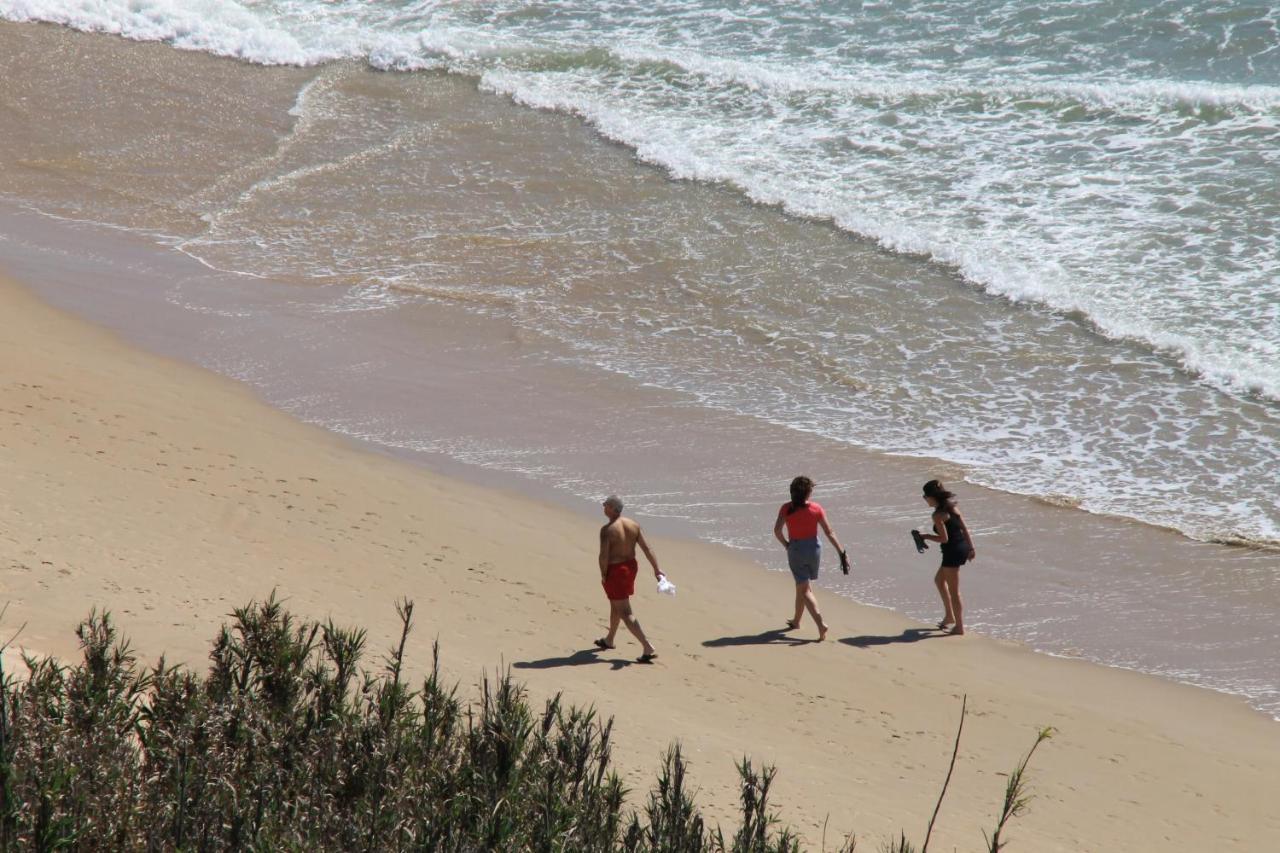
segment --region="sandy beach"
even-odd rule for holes
[[[824,594],[821,601],[834,630],[826,644],[810,643],[811,626],[784,641],[775,634],[791,597],[789,580],[712,546],[658,538],[657,553],[680,589],[676,599],[659,599],[649,582],[640,583],[636,610],[662,655],[654,666],[635,666],[633,641],[600,656],[587,651],[607,612],[594,567],[597,518],[433,473],[359,448],[267,407],[236,382],[148,353],[45,305],[8,279],[1,286],[0,460],[6,485],[0,505],[0,585],[8,605],[2,629],[30,652],[72,656],[75,623],[93,607],[110,609],[145,661],[164,655],[200,668],[210,638],[232,607],[277,591],[297,614],[367,626],[375,649],[390,644],[398,597],[415,599],[420,617],[409,653],[420,668],[438,637],[445,667],[468,691],[484,673],[509,665],[536,697],[559,692],[617,718],[617,763],[634,790],[642,791],[668,742],[679,740],[692,760],[700,801],[716,817],[730,814],[735,798],[733,762],[744,755],[779,766],[776,806],[812,847],[854,831],[869,849],[900,828],[919,839],[942,781],[964,693],[970,708],[956,773],[933,839],[940,849],[978,850],[1000,802],[1005,776],[1044,725],[1058,731],[1033,762],[1034,804],[1012,833],[1021,850],[1274,850],[1280,835],[1272,798],[1280,779],[1280,730],[1239,700],[1150,677],[1047,656],[984,637],[938,638],[902,617]]]
[[[387,52],[270,53],[308,40],[309,27],[226,50],[168,39],[188,50],[34,23],[0,24],[0,503],[0,629],[6,669],[27,653],[74,657],[74,626],[94,608],[109,610],[141,656],[203,667],[211,638],[233,608],[276,592],[298,616],[367,627],[372,667],[397,630],[396,601],[418,604],[408,658],[420,674],[439,640],[443,666],[468,697],[481,679],[508,667],[537,700],[557,694],[616,718],[614,761],[639,804],[669,743],[682,743],[701,805],[714,820],[733,818],[740,758],[778,766],[774,806],[814,850],[855,832],[864,851],[901,831],[919,842],[947,768],[963,696],[969,707],[958,764],[930,849],[982,850],[1011,770],[1046,725],[1057,731],[1031,764],[1032,809],[1011,828],[1015,850],[1280,850],[1280,750],[1276,507],[1264,489],[1276,462],[1275,409],[1268,397],[1225,394],[1147,346],[1098,334],[1102,324],[992,292],[916,251],[891,249],[824,209],[792,206],[668,159],[675,136],[636,146],[599,114],[555,101],[564,68],[649,81],[677,100],[687,89],[731,109],[763,96],[766,115],[797,106],[786,92],[642,63],[598,63],[596,49],[506,54],[512,65],[396,65]],[[648,667],[627,635],[615,652],[594,651],[608,612],[595,567],[600,498],[614,490],[630,501],[680,594],[660,598],[643,563],[635,607],[661,655]],[[812,625],[785,636],[793,587],[768,529],[795,473],[809,473],[855,563],[847,578],[828,560],[817,588],[832,634],[818,645]],[[918,484],[942,476],[959,492],[981,554],[963,573],[969,636],[947,639],[909,617],[938,618],[930,580],[937,555],[911,551],[905,528],[926,522]],[[856,131],[906,132],[909,148],[848,149],[821,110],[797,115],[833,145],[831,163],[901,169],[933,107],[872,92],[838,101],[867,113]],[[988,93],[951,104],[960,127],[987,127],[1003,92],[966,84],[948,91]],[[1068,88],[1081,102],[1061,112],[1133,133],[1129,115],[1095,115],[1094,90]],[[1203,128],[1216,141],[1222,110],[1256,117],[1256,104],[1225,87]],[[1212,322],[1257,320],[1265,267],[1241,302]],[[1182,253],[1189,222],[1178,219],[1141,263]],[[906,168],[887,200],[939,199]],[[1263,159],[1244,137],[1208,175]],[[1181,99],[1139,110],[1165,117],[1186,137]],[[1091,125],[1044,115],[1049,141]],[[1107,198],[1083,195],[1080,208],[1091,225]],[[697,129],[734,116],[695,110]],[[1266,208],[1231,200],[1216,215]],[[1211,255],[1194,250],[1195,285]],[[1054,181],[1078,170],[1047,160]]]

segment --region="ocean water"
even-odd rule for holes
[[[370,301],[408,291],[470,302],[570,344],[584,360],[720,407],[883,452],[947,459],[980,484],[1173,528],[1197,540],[1280,544],[1280,509],[1270,493],[1280,468],[1280,31],[1275,7],[1247,3],[1080,0],[1045,6],[992,0],[929,2],[427,2],[0,0],[0,18],[47,21],[266,64],[327,65],[298,96],[289,138],[272,156],[193,193],[178,205],[204,225],[181,234],[180,248],[225,269],[366,287]],[[631,226],[649,245],[626,258],[599,250],[609,226],[593,212],[537,203],[536,192],[492,175],[506,218],[441,224],[422,205],[449,178],[414,168],[423,138],[401,104],[374,104],[343,88],[350,59],[405,76],[443,68],[530,107],[570,113],[676,179],[709,182],[903,261],[892,281],[824,246],[711,228],[696,234],[688,217],[640,207]],[[461,274],[440,261],[453,241],[491,240],[495,257],[515,248],[524,254]],[[342,214],[354,197],[378,192],[379,217],[367,223]]]

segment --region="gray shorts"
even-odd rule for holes
[[[810,582],[818,579],[820,563],[821,550],[820,541],[816,537],[812,539],[792,540],[788,546],[787,551],[789,568],[796,583]]]

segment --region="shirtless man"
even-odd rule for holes
[[[603,512],[609,520],[600,530],[599,566],[602,584],[610,604],[609,630],[606,637],[596,640],[595,645],[601,649],[613,649],[619,622],[624,624],[642,645],[642,653],[637,662],[648,663],[657,657],[657,652],[647,639],[638,621],[633,615],[629,599],[634,593],[634,583],[638,570],[635,549],[638,544],[652,566],[656,578],[662,578],[655,555],[645,540],[640,526],[634,521],[622,516],[623,502],[615,494],[603,501]]]

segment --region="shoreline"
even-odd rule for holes
[[[109,327],[136,345],[244,382],[268,405],[380,455],[580,513],[595,506],[582,498],[583,482],[557,489],[553,472],[504,467],[485,454],[525,431],[524,453],[536,453],[581,421],[596,422],[624,447],[635,445],[638,453],[586,491],[628,493],[651,531],[706,543],[708,530],[689,518],[663,516],[652,497],[633,493],[630,478],[648,476],[645,465],[688,465],[692,476],[714,480],[720,472],[704,465],[737,455],[760,467],[744,479],[784,480],[791,472],[794,438],[785,430],[754,430],[738,440],[742,425],[710,411],[691,421],[687,401],[648,386],[616,388],[607,375],[595,376],[538,355],[544,343],[448,304],[427,303],[412,312],[343,314],[341,290],[275,282],[209,270],[195,260],[153,244],[147,237],[0,207],[0,227],[10,238],[0,249],[0,266],[40,282],[40,297],[86,320]],[[966,573],[967,622],[981,634],[1020,644],[1035,653],[1148,675],[1253,701],[1250,694],[1204,683],[1203,674],[1114,659],[1037,635],[1034,625],[1004,631],[997,598],[1011,599],[1031,618],[1035,606],[1047,619],[1074,582],[1065,569],[1081,561],[1122,569],[1137,560],[1171,584],[1187,566],[1244,581],[1271,557],[1265,552],[1191,540],[1174,531],[961,483],[983,544],[983,562]],[[843,472],[820,496],[845,536],[854,535],[855,572],[823,578],[829,592],[927,624],[937,604],[930,581],[933,552],[919,558],[903,541],[903,530],[926,519],[913,503],[920,482],[940,474],[952,482],[963,470],[934,460],[886,455],[806,438],[809,470]],[[400,443],[372,418],[407,386],[422,400],[394,415],[392,423],[411,424],[415,434],[438,432],[445,438],[433,445]],[[784,577],[770,551],[751,541],[732,543],[735,556]],[[907,606],[882,598],[885,571],[915,578]],[[688,435],[719,435],[727,448],[706,459],[678,445]],[[770,519],[778,501],[771,490],[762,498],[749,493],[738,514]],[[362,368],[350,381],[360,384],[363,394],[345,402],[332,388],[351,360]],[[1038,562],[1033,573],[1021,562],[1026,540],[1068,562]],[[1077,629],[1097,633],[1124,629],[1096,616]],[[636,422],[613,421],[611,412],[637,407],[643,414]],[[501,409],[530,410],[538,414],[515,423],[502,418]],[[597,463],[618,463],[599,455],[579,460],[570,476]],[[475,429],[480,454],[458,444]],[[1122,634],[1093,648],[1117,649],[1130,635]],[[654,443],[668,448],[660,460],[643,450]],[[416,364],[436,364],[426,382]],[[1218,643],[1231,637],[1209,636],[1204,643]],[[458,409],[442,418],[441,407]]]
[[[1263,848],[1280,838],[1280,822],[1268,812],[1269,793],[1280,779],[1280,742],[1273,723],[1235,699],[1145,675],[1052,657],[978,635],[933,644],[905,617],[820,592],[834,642],[793,646],[769,635],[790,598],[784,579],[720,547],[657,536],[658,551],[681,593],[668,602],[641,585],[636,610],[663,654],[656,666],[635,668],[625,653],[598,657],[586,651],[604,615],[603,599],[591,581],[595,523],[578,512],[454,479],[375,453],[267,407],[238,382],[134,348],[113,334],[51,308],[8,281],[0,287],[6,317],[3,456],[13,490],[3,509],[4,588],[13,603],[6,620],[29,625],[22,639],[37,651],[66,655],[75,651],[71,627],[95,605],[110,608],[144,661],[164,653],[197,666],[226,610],[277,589],[300,618],[336,617],[370,629],[370,649],[386,647],[394,630],[393,600],[404,594],[418,601],[420,620],[409,650],[418,672],[429,660],[430,635],[440,636],[444,669],[465,686],[503,660],[537,697],[558,693],[617,717],[617,763],[635,798],[646,791],[660,751],[675,737],[684,743],[703,805],[722,820],[736,799],[732,762],[743,754],[779,766],[775,806],[812,846],[829,833],[855,832],[870,843],[924,823],[940,784],[962,692],[972,703],[957,773],[934,840],[945,846],[973,847],[997,807],[1004,777],[1043,725],[1059,730],[1031,767],[1037,800],[1012,832],[1029,850]]]

